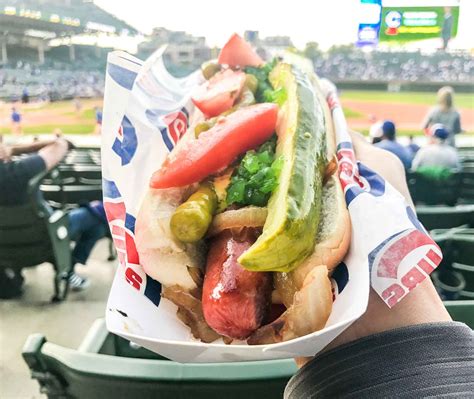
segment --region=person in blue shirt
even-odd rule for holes
[[[22,128],[21,119],[22,119],[21,115],[18,110],[14,107],[12,107],[11,111],[12,133],[16,135],[19,135],[23,133]]]
[[[391,152],[399,158],[403,164],[406,170],[410,169],[412,160],[412,157],[409,151],[402,145],[396,141],[396,128],[394,123],[389,120],[385,120],[382,125],[382,140],[374,145],[377,147]]]
[[[102,111],[99,107],[95,107],[94,109],[95,111],[96,121],[96,125],[94,133],[96,134],[100,134],[101,133],[102,121],[103,116]]]

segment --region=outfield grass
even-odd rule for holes
[[[89,134],[95,131],[94,130],[95,124],[79,124],[61,125],[57,125],[48,124],[44,125],[26,126],[22,130],[26,134],[43,134],[52,133],[56,129],[60,129],[63,134]],[[0,128],[0,134],[11,134],[11,128]]]
[[[92,109],[88,109],[82,110],[81,114],[78,116],[76,112],[72,111],[70,111],[60,114],[62,115],[76,117],[82,118],[80,119],[85,120],[95,121],[95,110],[91,108]]]
[[[368,101],[387,102],[409,104],[414,104],[435,105],[436,101],[436,93],[410,92],[402,92],[372,91],[367,91],[341,90],[341,99]],[[461,108],[474,109],[474,94],[468,93],[457,93],[455,96],[455,106]]]
[[[27,105],[22,105],[21,108],[23,113],[38,112],[48,110],[61,110],[59,109],[72,110],[67,113],[76,114],[72,111],[74,108],[74,104],[72,100],[64,100],[66,101],[61,101],[46,103],[41,106],[35,107],[33,102]],[[92,110],[95,105],[100,105],[101,101],[100,99],[82,99],[81,103],[83,111],[90,109]]]
[[[348,118],[357,118],[362,117],[365,115],[361,113],[352,109],[343,106],[343,111],[347,119]]]

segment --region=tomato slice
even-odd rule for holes
[[[218,73],[198,88],[192,97],[193,102],[207,117],[211,117],[219,115],[232,107],[235,101],[239,96],[243,88],[245,81],[245,73],[241,71],[233,71],[228,69]]]
[[[218,58],[218,63],[222,65],[229,65],[230,67],[234,67],[241,66],[239,67],[252,66],[257,67],[262,65],[265,63],[262,59],[242,37],[235,33],[234,33],[222,49]]]
[[[150,187],[159,189],[184,186],[201,181],[210,175],[228,166],[241,154],[256,147],[266,141],[274,132],[277,120],[278,106],[272,103],[262,103],[240,109],[229,115],[221,118],[214,127],[200,134],[198,139],[185,142],[173,151],[159,170],[154,173],[150,182]]]

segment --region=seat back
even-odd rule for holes
[[[450,285],[456,285],[458,289],[455,294],[455,298],[468,299],[474,299],[474,229],[455,229],[449,230],[440,234],[435,234],[434,238],[442,250],[443,254],[443,260],[439,268],[438,275],[434,280],[436,285],[440,288],[445,290]],[[456,280],[456,284],[451,283]]]
[[[472,226],[474,223],[474,205],[460,205],[456,206],[416,206],[417,217],[428,230],[439,229],[446,229],[458,227],[463,225]]]
[[[463,275],[465,282],[465,287],[461,292],[461,298],[474,299],[474,229],[472,229],[468,232],[464,232],[464,234],[455,234],[452,239],[451,244],[451,250],[452,268]]]
[[[474,166],[468,168],[464,168],[461,174],[461,186],[459,194],[461,202],[466,203],[474,203]]]
[[[430,178],[420,173],[414,172],[408,172],[407,176],[407,180],[411,196],[415,204],[440,205],[455,205],[459,198],[459,194],[461,186],[461,172],[454,172],[450,177],[443,179],[436,179]]]
[[[200,399],[281,398],[288,380],[297,370],[293,359],[269,361],[236,363],[192,364],[181,364],[158,358],[128,358],[73,350],[47,343],[42,335],[36,334],[29,337],[23,349],[23,357],[49,398],[61,398],[66,397],[95,399],[118,398],[161,398],[165,399],[186,398]]]
[[[83,203],[102,199],[102,186],[101,169],[99,165],[83,164],[75,165],[60,165],[47,176],[43,181],[40,188],[45,199],[51,202],[55,207],[62,208],[71,208]]]
[[[459,301],[445,301],[444,304],[451,316],[454,321],[459,321],[464,323],[468,325],[472,329],[474,329],[474,300],[461,300]]]

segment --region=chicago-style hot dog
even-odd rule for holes
[[[316,77],[303,72],[293,65],[275,61],[265,64],[246,42],[235,34],[224,47],[219,57],[219,64],[209,63],[203,71],[208,81],[198,89],[192,99],[197,108],[198,122],[192,125],[161,167],[151,178],[149,191],[142,204],[136,223],[136,241],[141,263],[148,275],[162,283],[164,296],[178,306],[178,315],[191,329],[194,336],[209,343],[220,336],[226,339],[245,339],[254,344],[287,340],[323,328],[331,312],[332,296],[328,272],[340,262],[347,251],[350,239],[350,223],[339,181],[334,175],[334,136],[329,112],[319,90]],[[282,305],[283,313],[272,322],[270,314],[271,303]]]

